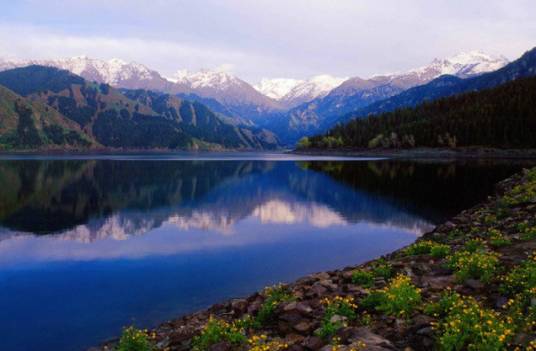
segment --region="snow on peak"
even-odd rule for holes
[[[224,90],[229,87],[235,85],[241,85],[242,83],[238,78],[222,70],[214,70],[204,69],[194,72],[186,70],[178,70],[172,77],[168,78],[171,81],[180,84],[185,84],[194,89],[207,88],[212,88],[220,90]]]
[[[254,88],[261,93],[269,97],[277,100],[281,99],[292,90],[296,86],[305,82],[304,80],[293,79],[283,78],[276,78],[272,79],[264,78],[256,85],[254,85]]]
[[[127,62],[117,58],[107,60],[94,59],[84,55],[50,60],[16,60],[3,62],[0,68],[7,69],[17,67],[21,67],[34,64],[59,68],[64,69],[88,79],[113,85],[120,85],[121,81],[132,80],[147,80],[153,78],[157,73],[138,63],[132,62]]]
[[[433,74],[435,77],[446,74],[455,75],[461,77],[466,77],[496,70],[506,65],[509,61],[503,56],[496,56],[490,55],[478,50],[473,51],[462,52],[444,59],[434,59],[430,65],[418,68],[409,72],[420,74]]]
[[[323,74],[315,76],[307,80],[290,79],[288,78],[262,79],[260,83],[254,86],[258,91],[267,96],[291,105],[294,105],[315,99],[315,98],[327,95],[331,90],[339,85],[346,79]]]

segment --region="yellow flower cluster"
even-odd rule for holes
[[[421,240],[423,241],[418,241],[410,246],[404,250],[405,253],[412,256],[417,255],[429,254],[436,258],[442,258],[446,256],[450,251],[450,246],[444,244],[440,244],[429,240]]]
[[[383,300],[377,308],[379,310],[384,312],[389,315],[402,316],[407,316],[421,303],[421,289],[413,285],[411,281],[411,278],[403,274],[399,274],[394,278],[393,278],[387,286],[379,291],[383,294]]]
[[[149,339],[156,339],[156,333],[154,332],[149,333],[148,329],[137,329],[131,326],[124,329],[118,344],[116,350],[121,351],[136,350],[145,351],[149,351],[152,347],[152,343]]]
[[[487,282],[493,278],[499,263],[499,254],[492,252],[487,252],[479,251],[475,252],[461,251],[456,253],[448,258],[450,268],[453,269],[458,280],[462,281],[469,278],[479,279],[484,282]]]
[[[498,313],[492,310],[484,308],[472,297],[458,297],[450,307],[446,318],[432,327],[439,329],[442,333],[439,339],[439,345],[441,350],[465,349],[473,350],[494,350],[503,349],[507,342],[514,334],[511,319],[502,319]],[[464,344],[460,346],[459,341],[464,339]]]
[[[268,340],[268,336],[264,335],[255,335],[251,336],[248,340],[249,348],[250,351],[275,351],[286,350],[290,346],[286,343],[276,340]]]
[[[355,304],[353,296],[346,296],[344,297],[340,296],[336,296],[332,298],[325,298],[321,300],[321,303],[325,306],[342,306],[344,305],[349,307],[353,309],[357,309],[357,304]]]

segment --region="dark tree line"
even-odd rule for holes
[[[425,103],[414,108],[399,109],[395,111],[353,120],[343,125],[338,125],[325,134],[302,140],[299,145],[303,147],[326,148],[399,148],[428,147],[467,147],[474,146],[504,148],[536,148],[536,77],[519,79],[502,85],[492,89],[462,94]]]

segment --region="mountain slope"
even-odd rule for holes
[[[409,107],[415,106],[423,102],[470,91],[476,91],[494,87],[506,82],[514,80],[521,77],[527,77],[536,75],[536,47],[526,53],[517,60],[496,71],[487,73],[474,77],[463,79],[452,76],[442,76],[424,85],[415,87],[388,99],[380,101],[358,110],[341,118],[338,122],[344,122],[352,118],[385,112],[392,111],[398,108]]]
[[[179,71],[173,79],[174,84],[165,92],[172,94],[194,94],[203,98],[208,98],[213,99],[222,105],[234,115],[244,119],[256,122],[262,122],[265,117],[271,113],[281,110],[282,108],[278,102],[260,93],[252,86],[248,83],[226,72],[206,70],[202,70],[198,72]]]
[[[490,89],[469,92],[424,103],[412,108],[401,109],[360,119],[355,119],[346,124],[335,127],[325,135],[311,138],[311,146],[319,148],[339,147],[356,148],[374,148],[378,147],[391,148],[434,147],[467,147],[471,146],[505,148],[536,148],[535,132],[536,128],[536,77],[528,77],[515,80]],[[499,81],[488,77],[482,81],[489,83]],[[513,72],[510,68],[502,72]],[[476,86],[476,81],[472,80],[472,86]]]
[[[65,58],[53,60],[32,60],[4,61],[0,60],[0,70],[5,70],[35,65],[51,67],[67,70],[91,82],[105,83],[115,87],[120,87],[130,89],[149,89],[163,91],[171,84],[157,72],[135,62],[126,62],[119,59],[103,60],[95,59],[84,56],[76,56],[78,57]]]
[[[205,141],[229,146],[237,148],[244,147],[262,149],[272,149],[278,146],[277,138],[274,136],[270,138],[265,135],[263,131],[250,128],[235,126],[226,122],[215,114],[206,106],[198,102],[191,102],[172,95],[143,90],[128,90],[123,93],[131,99],[149,107],[159,115],[180,125],[185,132],[194,137]]]
[[[95,59],[84,56],[52,60],[24,60],[12,61],[0,60],[0,71],[36,65],[65,69],[91,82],[104,83],[108,84],[115,88],[134,89],[143,89],[179,95],[188,94],[194,94],[202,98],[213,99],[232,112],[226,115],[232,119],[253,120],[262,120],[265,115],[281,109],[280,103],[260,93],[249,84],[244,81],[225,72],[205,70],[197,72],[179,71],[174,78],[166,79],[157,72],[137,63],[123,61],[119,59],[103,60]]]
[[[0,72],[0,84],[3,84],[35,101],[45,103],[61,112],[66,117],[77,123],[88,135],[92,136],[106,147],[123,148],[219,148],[223,147],[236,148],[250,148],[252,140],[256,141],[253,135],[248,141],[234,126],[227,126],[202,104],[183,103],[180,99],[150,105],[133,100],[106,84],[91,83],[67,71],[49,67],[35,66],[21,68]],[[171,112],[161,110],[166,106],[179,108]],[[203,128],[197,125],[198,119],[204,123]],[[153,106],[161,111],[154,111]],[[227,133],[220,134],[223,129]],[[214,129],[207,128],[210,124]],[[192,123],[193,118],[196,122]]]
[[[346,78],[340,78],[329,75],[318,75],[306,80],[287,79],[283,78],[271,79],[263,79],[260,84],[255,86],[258,91],[276,100],[281,103],[283,107],[289,109],[313,100],[317,98],[321,98],[328,94],[330,91],[338,86],[346,80]]]
[[[489,70],[498,69],[507,63],[506,58],[490,56],[477,51],[467,53],[462,53],[446,59],[435,59],[428,65],[406,72],[375,76],[369,79],[364,79],[357,77],[348,79],[324,97],[307,103],[289,111],[288,116],[288,122],[289,130],[294,131],[294,137],[289,137],[291,142],[301,135],[308,135],[325,130],[337,123],[340,117],[350,112],[363,108],[374,103],[396,95],[408,89],[428,82],[444,74],[451,74],[461,77],[473,76]]]
[[[37,150],[62,149],[75,149],[88,148],[97,146],[96,142],[84,134],[76,124],[59,113],[55,110],[40,103],[31,101],[0,85],[0,149],[9,150]]]

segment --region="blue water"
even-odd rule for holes
[[[119,334],[123,326],[133,324],[139,327],[150,327],[167,320],[229,298],[243,296],[274,283],[289,281],[309,273],[338,268],[363,262],[406,245],[447,217],[479,201],[491,192],[493,183],[520,169],[521,165],[499,164],[421,163],[379,160],[258,155],[225,155],[218,161],[218,155],[133,155],[91,155],[63,157],[29,156],[4,156],[0,161],[0,334],[1,350],[82,350]]]

